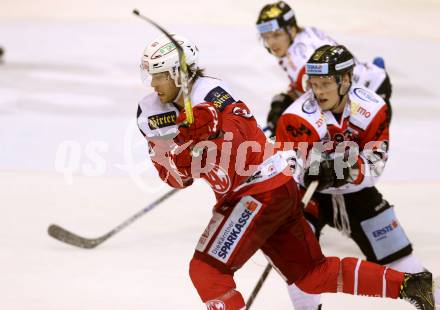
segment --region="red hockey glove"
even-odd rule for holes
[[[194,144],[201,141],[211,139],[216,137],[220,131],[221,125],[221,116],[218,110],[214,106],[213,104],[207,102],[196,105],[193,109],[194,123],[190,125],[185,123],[186,117],[185,112],[181,112],[177,119],[176,123],[179,124],[179,131],[178,140],[184,142],[192,140]]]
[[[171,157],[179,172],[183,173],[184,174],[190,175],[190,173],[192,158],[190,150],[191,149],[186,146],[188,145],[183,145],[174,149],[171,153]]]
[[[193,182],[191,175],[191,165],[192,157],[189,149],[185,146],[180,146],[180,147],[173,149],[171,157],[175,165],[184,187],[191,185]]]

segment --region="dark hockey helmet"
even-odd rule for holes
[[[283,1],[278,1],[278,2],[270,4],[265,5],[260,12],[256,23],[258,31],[262,33],[275,31],[279,29],[283,29],[288,30],[288,28],[297,26],[296,20],[294,12],[288,4]]]
[[[353,56],[344,45],[339,45],[334,46],[328,45],[324,45],[315,50],[315,51],[307,62],[306,65],[306,74],[309,76],[340,76],[347,72],[351,72],[355,65],[355,61]]]

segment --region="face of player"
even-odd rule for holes
[[[339,88],[334,76],[310,76],[308,82],[312,89],[316,99],[317,99],[319,105],[323,111],[331,110],[339,104],[340,96],[339,98],[338,88]]]
[[[339,94],[347,94],[350,87],[350,78],[349,74],[344,74],[342,77],[341,86],[338,85],[334,76],[309,76],[308,82],[320,106],[323,111],[327,111],[329,110],[336,113],[342,113],[345,105],[342,105],[341,102],[345,102],[344,98],[340,98]]]
[[[177,96],[179,92],[180,88],[176,87],[174,80],[170,76],[169,72],[163,72],[159,73],[151,74],[151,87],[153,87],[159,98],[162,103],[170,103],[174,101]]]
[[[277,57],[284,57],[287,53],[288,49],[290,45],[290,37],[288,33],[282,29],[278,29],[278,30],[270,32],[262,33],[261,36],[264,42],[264,45],[268,48],[271,53]]]

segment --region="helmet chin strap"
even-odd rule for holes
[[[179,90],[179,91],[176,97],[173,101],[174,102],[178,101],[183,92],[183,88],[181,86]]]
[[[286,27],[285,29],[288,34],[290,39],[289,46],[289,48],[292,44],[294,40],[293,36],[292,38],[292,34],[291,32],[292,28],[290,27]]]
[[[173,79],[176,86],[177,87],[179,87],[179,91],[177,95],[173,100],[173,102],[174,102],[178,101],[181,96],[183,92],[183,88],[182,88],[180,83],[177,82],[178,78],[178,75],[176,75],[175,79]],[[188,79],[189,82],[192,81],[196,73],[196,69]]]

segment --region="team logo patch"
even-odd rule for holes
[[[223,194],[227,192],[231,187],[231,181],[229,176],[227,172],[221,167],[217,165],[214,165],[214,166],[209,172],[205,174],[203,178],[209,183],[212,189],[216,192],[220,194]]]
[[[360,99],[364,101],[369,102],[379,103],[379,101],[373,94],[366,90],[361,88],[355,88],[353,91],[356,96]]]
[[[170,111],[172,112],[168,112],[160,114],[153,115],[149,117],[148,118],[148,124],[150,129],[152,130],[161,128],[169,126],[175,125],[176,119],[176,112],[174,111]]]
[[[281,15],[282,14],[282,10],[276,6],[272,6],[269,10],[266,10],[263,14],[262,18],[265,19],[274,19]]]
[[[207,310],[226,310],[226,306],[224,302],[220,300],[211,300],[206,303]]]
[[[204,100],[207,102],[211,102],[221,111],[228,105],[234,103],[235,103],[235,99],[227,92],[222,88],[218,86],[213,89],[205,96]]]
[[[245,196],[237,204],[230,215],[224,223],[221,230],[209,249],[208,254],[218,260],[226,264],[234,250],[246,231],[253,219],[260,210],[263,204],[250,196]]]
[[[232,113],[238,116],[240,116],[249,119],[253,117],[253,114],[248,110],[244,108],[240,107],[234,107],[232,111]]]
[[[316,112],[317,110],[317,105],[315,100],[310,98],[311,99],[306,100],[303,105],[302,107],[302,111],[307,114],[312,114]]]

